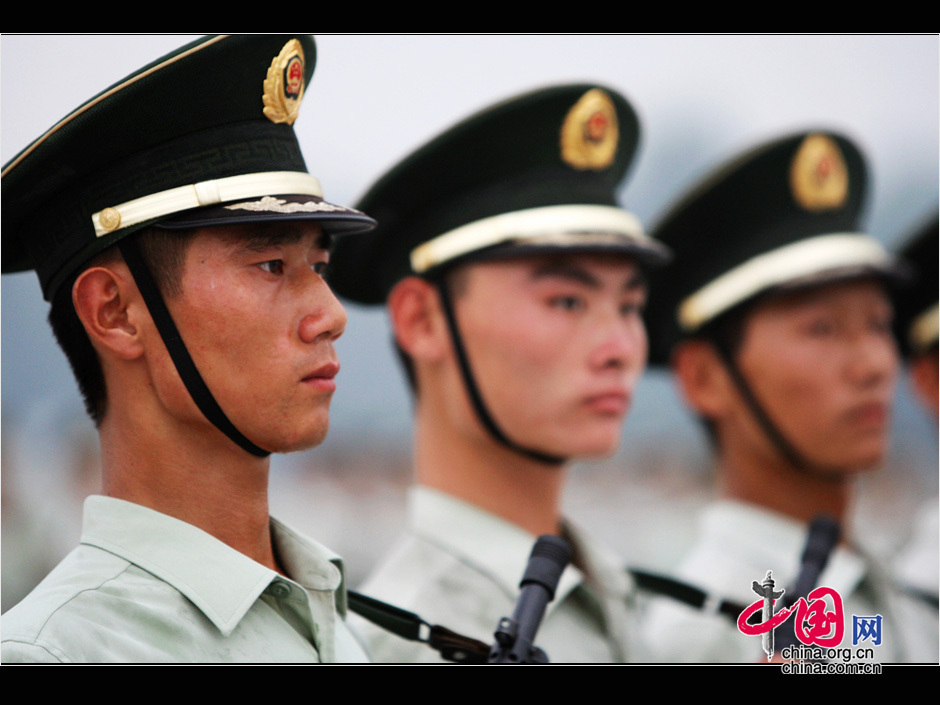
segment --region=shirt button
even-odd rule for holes
[[[291,591],[289,586],[281,582],[275,582],[271,587],[270,591],[273,596],[279,599],[282,599],[288,597]]]

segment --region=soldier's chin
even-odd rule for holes
[[[855,454],[853,458],[853,467],[847,469],[847,472],[853,473],[861,473],[876,470],[882,466],[886,461],[889,448],[889,442],[886,437],[870,438],[867,443],[865,442],[857,444],[855,448]]]
[[[601,460],[613,457],[616,453],[619,447],[619,443],[612,443],[603,449],[583,456],[587,459]]]
[[[818,464],[813,470],[818,476],[835,481],[842,481],[859,475],[878,470],[884,463],[887,453],[883,450],[878,450],[867,453],[858,453],[847,463],[843,462],[830,464],[822,463]]]
[[[320,426],[302,432],[288,436],[275,437],[268,446],[262,446],[274,453],[290,453],[308,450],[316,447],[322,444],[327,435],[329,423],[328,422]]]
[[[886,452],[876,452],[863,457],[854,467],[848,468],[843,472],[850,475],[861,474],[876,471],[884,465],[886,458]]]
[[[592,439],[582,439],[582,442],[578,443],[560,451],[558,455],[569,458],[573,460],[581,459],[588,460],[600,460],[611,457],[617,452],[620,444],[620,439],[619,434],[615,437]]]

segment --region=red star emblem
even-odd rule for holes
[[[588,120],[586,126],[587,138],[592,141],[597,142],[601,141],[605,137],[609,124],[608,118],[602,112],[594,112]]]

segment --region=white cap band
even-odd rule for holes
[[[413,272],[420,273],[461,256],[494,245],[512,242],[566,246],[576,246],[588,244],[632,243],[654,247],[653,241],[645,234],[641,222],[632,214],[618,207],[595,205],[563,205],[542,207],[500,214],[469,223],[436,237],[414,249],[410,255]]]
[[[871,265],[888,266],[892,260],[887,251],[874,239],[866,235],[846,233],[825,235],[801,240],[754,257],[717,278],[684,300],[678,310],[679,325],[686,331],[693,331],[722,313],[766,289],[826,271],[843,267]]]
[[[323,198],[319,181],[308,173],[282,171],[244,174],[182,186],[146,196],[104,209],[92,215],[92,219],[97,237],[150,220],[196,208],[213,205],[240,199],[277,195],[305,195]]]

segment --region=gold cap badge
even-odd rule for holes
[[[293,124],[298,115],[301,101],[305,87],[305,70],[303,49],[299,41],[293,38],[282,49],[278,56],[274,58],[269,68],[263,86],[263,112],[272,122]]]
[[[561,131],[561,158],[568,164],[577,169],[589,169],[600,170],[606,168],[613,162],[617,149],[619,133],[615,106],[609,96],[601,89],[592,89],[583,95],[569,111],[564,120]]]
[[[117,229],[121,223],[121,214],[116,208],[109,207],[102,210],[99,215],[99,222],[102,228],[107,232],[111,232]]]
[[[848,172],[841,152],[833,140],[823,135],[815,134],[806,137],[799,148],[791,164],[790,175],[791,188],[795,201],[806,210],[817,211],[838,208],[843,204],[848,194]]]

